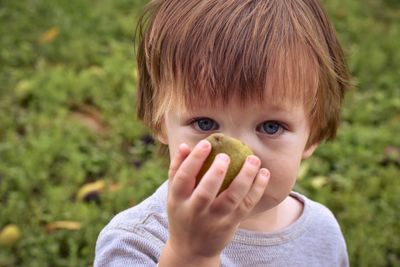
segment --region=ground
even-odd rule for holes
[[[95,242],[99,232],[114,214],[135,204],[152,192],[166,178],[166,170],[157,154],[152,138],[135,116],[135,96],[136,80],[133,42],[136,22],[144,1],[125,0],[27,1],[4,0],[0,6],[0,199],[0,231],[8,225],[15,225],[21,234],[12,244],[0,244],[0,266],[90,266],[93,262]],[[302,165],[297,190],[328,206],[336,215],[346,238],[352,266],[400,266],[400,215],[398,208],[400,201],[400,97],[400,3],[396,0],[323,0],[324,4],[332,18],[347,56],[355,87],[347,96],[342,115],[342,124],[335,141],[322,144],[313,157]]]

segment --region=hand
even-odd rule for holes
[[[169,239],[165,249],[168,250],[168,256],[172,254],[186,262],[214,260],[218,260],[221,252],[233,237],[241,221],[246,218],[262,196],[269,180],[269,172],[265,169],[260,169],[260,160],[254,155],[248,157],[240,172],[227,189],[218,195],[219,189],[222,183],[230,161],[229,157],[225,154],[218,155],[195,189],[196,176],[211,150],[211,144],[205,140],[201,140],[192,151],[185,145],[181,145],[176,156],[172,159],[169,172],[168,212],[169,228]]]

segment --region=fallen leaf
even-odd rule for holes
[[[311,179],[311,186],[316,189],[319,189],[326,185],[328,182],[328,178],[325,176],[317,176],[312,178]]]
[[[384,150],[384,157],[382,162],[385,166],[386,165],[390,163],[394,163],[398,165],[400,165],[400,149],[399,147],[391,146],[387,146]]]
[[[88,183],[82,186],[77,193],[77,194],[76,198],[81,201],[86,200],[86,199],[88,196],[92,196],[93,198],[93,194],[99,194],[104,189],[105,185],[105,181],[103,180],[98,180],[98,181],[90,183]]]
[[[22,80],[18,82],[14,90],[16,96],[21,99],[25,97],[31,92],[34,87],[33,82],[29,80]]]
[[[59,35],[60,31],[58,27],[52,27],[47,30],[47,31],[43,33],[39,36],[38,41],[40,44],[44,44],[52,42],[55,38]]]
[[[106,132],[106,127],[104,123],[103,122],[101,112],[96,108],[90,105],[84,104],[80,105],[76,105],[71,108],[72,109],[71,114],[71,118],[87,128],[89,130],[93,132],[98,134],[102,134]]]
[[[7,225],[1,230],[0,235],[0,245],[5,246],[11,247],[12,246],[19,240],[21,236],[21,232],[17,225],[12,224],[8,224],[10,225]]]
[[[81,223],[76,221],[56,221],[46,225],[46,228],[47,232],[52,232],[56,230],[62,229],[71,230],[79,230],[81,227]]]

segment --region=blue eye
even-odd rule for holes
[[[269,135],[274,135],[278,133],[279,131],[283,130],[283,128],[279,123],[272,121],[268,121],[261,124],[261,131]]]
[[[207,118],[199,118],[201,119],[197,119],[192,122],[196,129],[202,131],[208,131],[215,130],[217,127],[217,125],[214,120]]]

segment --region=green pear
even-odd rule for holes
[[[226,153],[230,158],[230,163],[222,185],[218,193],[220,193],[228,187],[237,175],[242,167],[243,164],[248,156],[253,154],[252,150],[245,144],[239,140],[232,137],[227,136],[221,133],[216,133],[211,135],[206,138],[212,145],[212,149],[210,153],[204,163],[196,178],[196,186],[210,167],[216,156],[220,153]]]

